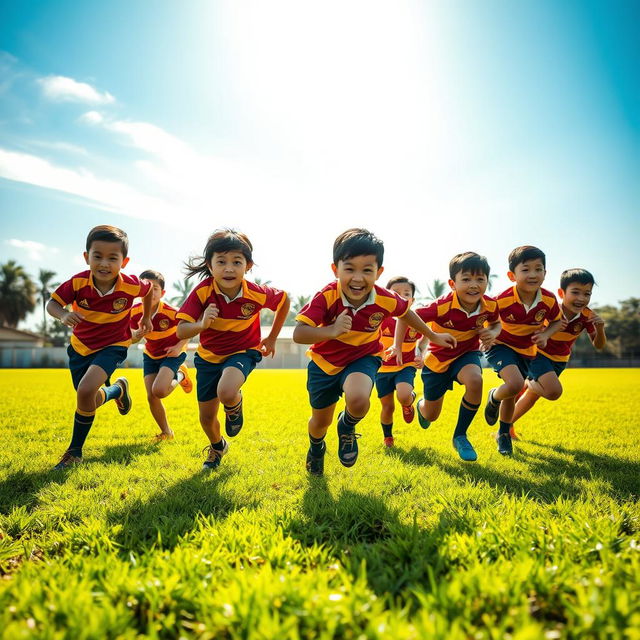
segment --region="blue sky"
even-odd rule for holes
[[[580,265],[593,271],[599,284],[593,302],[604,304],[640,294],[631,259],[637,255],[640,225],[640,6],[637,2],[465,1],[451,2],[152,2],[26,2],[7,0],[0,7],[0,256],[17,260],[35,275],[39,268],[54,269],[62,280],[82,269],[81,256],[87,231],[95,224],[110,223],[123,227],[130,235],[132,272],[151,267],[164,272],[169,282],[181,278],[181,262],[201,250],[209,233],[221,225],[243,229],[255,243],[255,274],[297,294],[310,294],[330,280],[331,245],[336,235],[349,226],[368,226],[386,241],[385,277],[406,273],[424,290],[427,282],[446,277],[449,258],[470,249],[485,254],[499,277],[495,289],[506,288],[506,254],[519,244],[536,244],[548,253],[548,288],[555,290],[561,270]]]

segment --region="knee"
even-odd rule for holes
[[[410,405],[413,400],[413,392],[405,390],[399,390],[397,393],[398,400],[401,405],[406,406]]]
[[[507,392],[510,397],[514,397],[521,391],[524,386],[524,379],[520,378],[519,380],[513,380],[506,383]]]
[[[481,376],[474,376],[468,380],[465,384],[466,391],[470,394],[477,397],[481,397],[482,395],[483,381]]]
[[[152,396],[158,399],[166,398],[169,394],[169,390],[164,385],[154,384],[152,388]]]
[[[235,404],[236,399],[238,392],[236,388],[224,385],[220,385],[217,390],[217,394],[220,401],[223,405],[230,406]]]
[[[562,388],[559,384],[558,386],[551,388],[547,393],[545,397],[549,400],[553,401],[557,400],[561,397],[563,390]]]
[[[85,404],[90,403],[95,403],[96,394],[98,390],[91,386],[85,385],[81,382],[77,389],[77,397],[78,401]]]
[[[358,417],[364,415],[368,411],[370,404],[369,397],[363,394],[355,394],[346,399],[347,407],[350,413]]]

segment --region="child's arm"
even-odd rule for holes
[[[413,310],[409,309],[402,317],[397,319],[396,328],[396,333],[398,330],[398,326],[402,323],[407,325],[423,335],[431,342],[442,347],[454,348],[457,344],[456,339],[448,333],[438,333],[431,330],[420,318]],[[395,345],[395,337],[394,339],[394,347]],[[405,335],[402,332],[402,337]]]
[[[143,334],[151,332],[153,328],[151,319],[153,307],[152,299],[153,291],[150,285],[149,288],[142,300],[143,310],[139,325],[139,330],[143,332]],[[148,283],[145,279],[143,282]]]
[[[532,342],[537,345],[538,348],[545,348],[547,344],[548,339],[554,334],[562,329],[563,320],[561,318],[550,323],[547,328],[541,331],[535,332],[532,336]]]
[[[67,326],[74,327],[84,320],[84,316],[80,313],[76,311],[68,311],[54,299],[50,299],[46,307],[47,313]]]
[[[259,345],[259,349],[265,357],[270,355],[272,358],[275,354],[275,346],[277,338],[287,317],[290,306],[290,302],[288,296],[283,300],[281,305],[275,313],[270,333]]]
[[[417,351],[415,357],[414,363],[416,367],[420,369],[424,366],[425,352],[427,348],[429,342],[428,338],[423,336],[419,342],[417,346]]]
[[[337,317],[334,323],[330,325],[319,327],[314,327],[299,321],[293,332],[293,341],[300,344],[315,344],[336,338],[350,330],[352,325],[352,319],[348,312],[345,308]]]
[[[199,334],[204,330],[210,327],[212,323],[218,315],[219,311],[216,305],[211,302],[205,309],[199,321],[195,322],[190,322],[183,320],[180,321],[177,327],[177,336],[180,340],[189,339]]]
[[[501,321],[491,323],[488,327],[484,327],[478,330],[478,334],[481,344],[482,350],[487,351],[494,344],[496,339],[500,333],[502,328]]]
[[[174,345],[165,349],[165,357],[178,357],[182,352],[185,346],[188,342],[188,339],[183,339]]]
[[[595,335],[591,336],[591,340],[594,347],[598,350],[603,349],[606,344],[607,340],[605,333],[605,321],[601,317],[594,313],[593,314],[590,319],[595,329]]]

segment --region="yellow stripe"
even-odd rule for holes
[[[377,331],[370,333],[352,330],[335,338],[336,340],[349,345],[358,346],[369,343],[379,339],[379,332]]]
[[[88,417],[95,416],[96,412],[96,410],[90,411],[85,411],[78,408],[76,408],[76,412],[80,415],[86,417]]]
[[[198,355],[207,361],[214,364],[218,364],[224,361],[233,355],[246,352],[249,349],[256,349],[258,345],[233,352],[228,354],[220,355],[214,353],[201,346],[197,350]]]
[[[170,336],[176,333],[176,328],[175,326],[163,331],[153,331],[149,333],[144,336],[147,340],[160,340]]]
[[[72,280],[72,284],[74,291],[77,291],[82,288],[90,285],[90,279],[88,278],[75,278]]]
[[[68,303],[63,300],[62,299],[61,297],[54,292],[54,293],[51,294],[51,298],[57,302],[62,306],[65,307]]]
[[[131,340],[124,341],[102,346],[98,348],[94,349],[89,348],[76,337],[74,333],[71,336],[70,343],[73,349],[78,353],[84,356],[89,355],[107,347],[108,346],[120,346],[129,347],[131,343]]]
[[[431,327],[434,332],[441,333],[448,333],[456,338],[457,341],[465,341],[471,339],[478,335],[475,329],[470,330],[466,331],[462,331],[439,324],[434,321],[431,323]]]
[[[285,301],[286,301],[288,297],[286,293],[284,291],[281,299],[276,308],[275,313],[277,313],[283,305]]]
[[[112,314],[104,312],[87,310],[75,304],[74,306],[83,316],[85,321],[91,322],[97,324],[109,324],[121,321],[129,315],[129,311],[128,309],[117,314]]]
[[[121,291],[129,294],[135,297],[140,296],[142,288],[140,285],[135,285],[129,284],[122,282],[120,286],[116,288],[116,291]]]
[[[328,308],[338,300],[339,296],[337,289],[331,289],[322,293],[326,301],[327,307]]]
[[[264,306],[266,298],[266,294],[261,292],[253,290],[246,286],[246,290],[243,293],[242,297],[251,300],[256,301],[260,306]]]
[[[334,365],[329,362],[319,354],[314,352],[309,349],[306,353],[320,369],[324,372],[329,375],[334,375],[338,373],[344,369],[348,365],[338,366]]]
[[[504,331],[513,335],[522,337],[531,335],[541,327],[543,326],[543,323],[539,323],[538,325],[529,325],[515,324],[503,322],[502,325]]]
[[[317,327],[316,323],[306,316],[302,315],[303,314],[299,314],[295,317],[295,321],[303,323],[313,327]]]
[[[379,370],[380,373],[390,373],[397,372],[409,367],[415,367],[415,364],[409,364],[397,365],[382,365]]]
[[[496,340],[496,344],[503,344],[511,349],[516,352],[524,356],[531,357],[535,357],[537,352],[537,348],[535,344],[533,344],[529,347],[525,349],[526,348],[519,348],[507,343],[500,340]]]
[[[517,301],[514,295],[503,298],[498,298],[497,300],[498,306],[501,310],[502,309],[506,308],[520,301]]]
[[[397,299],[387,296],[376,295],[375,300],[375,304],[383,308],[391,313],[395,311],[398,305]]]
[[[256,316],[246,319],[230,319],[216,318],[211,329],[219,331],[226,331],[239,332],[245,330],[258,320]]]
[[[207,287],[201,287],[197,289],[197,295],[200,301],[204,304],[204,302],[208,299],[211,294],[211,286]]]
[[[192,323],[197,322],[197,320],[184,312],[179,312],[176,316],[178,320],[181,320]]]
[[[433,353],[429,353],[425,360],[425,365],[431,370],[437,373],[441,373],[447,370],[455,358],[450,359],[443,362],[439,361]]]

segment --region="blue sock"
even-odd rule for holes
[[[104,404],[110,400],[119,398],[122,394],[123,390],[121,386],[117,384],[111,384],[113,385],[102,387],[101,389],[105,395]]]
[[[341,415],[340,419],[338,421],[338,433],[352,433],[354,430],[354,428],[362,418],[357,418],[351,415],[346,408]]]
[[[68,449],[78,456],[82,456],[82,449],[95,418],[95,415],[82,415],[76,411],[74,418],[73,430],[72,435],[72,439]]]
[[[505,422],[501,420],[499,422],[499,435],[509,434],[511,426],[512,426],[511,423]]]
[[[458,418],[453,437],[462,436],[466,435],[468,428],[476,414],[480,404],[475,404],[470,402],[463,397],[460,405]]]
[[[324,437],[320,438],[314,438],[313,436],[309,435],[311,453],[316,457],[322,456],[325,450],[324,441]]]
[[[390,437],[392,437],[392,433],[393,423],[387,424],[381,423],[382,429],[383,429],[383,433],[385,438]]]

